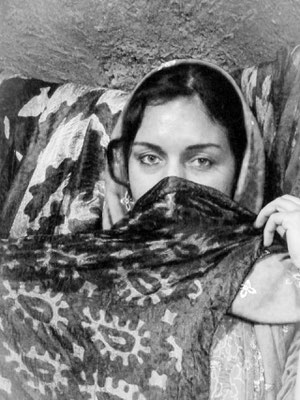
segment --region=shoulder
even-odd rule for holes
[[[287,252],[274,253],[266,254],[259,258],[254,265],[252,270],[245,280],[232,305],[232,312],[236,315],[258,323],[279,324],[292,323],[300,321],[300,271],[292,262]]]

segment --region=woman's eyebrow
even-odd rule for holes
[[[218,144],[209,142],[209,143],[198,144],[192,145],[189,146],[184,149],[186,151],[194,151],[201,150],[208,147],[215,147],[219,149],[222,149],[222,146]],[[132,146],[144,146],[150,148],[155,151],[159,152],[164,153],[164,152],[161,147],[152,143],[146,142],[134,142]]]
[[[222,146],[216,143],[212,143],[208,142],[210,143],[197,144],[186,147],[185,151],[192,151],[203,150],[204,148],[211,147],[215,147],[219,149],[222,149]]]
[[[133,142],[133,143],[132,147],[137,146],[141,146],[148,147],[148,148],[161,154],[165,154],[161,147],[152,143],[146,142]]]

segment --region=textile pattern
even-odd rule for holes
[[[211,354],[211,389],[210,398],[214,400],[240,400],[242,399],[265,400],[265,382],[264,369],[262,357],[257,341],[253,325],[229,315],[226,315],[222,320],[215,334]]]
[[[184,399],[189,400],[209,399],[209,358],[213,335],[223,315],[229,308],[246,275],[261,252],[261,233],[253,228],[254,215],[236,204],[218,191],[177,178],[166,178],[137,202],[128,220],[124,221],[117,230],[104,233],[53,236],[1,242],[0,319],[0,341],[1,395],[3,399],[104,399]]]
[[[105,150],[109,141],[109,136],[126,98],[126,93],[118,90],[109,90],[68,83],[63,85],[53,84],[32,79],[11,78],[3,81],[0,87],[0,205],[0,236],[5,237],[9,234],[14,237],[21,237],[30,234],[62,234],[79,232],[88,232],[101,227],[102,210],[104,194]]]
[[[274,61],[251,67],[242,71],[241,75],[238,79],[245,97],[257,120],[264,138],[265,147],[267,158],[267,174],[265,194],[265,203],[286,192],[300,197],[300,137],[299,133],[300,113],[300,100],[299,96],[300,84],[300,45],[291,51],[284,49],[278,53],[277,57]]]

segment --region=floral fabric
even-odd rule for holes
[[[211,353],[211,385],[210,400],[265,400],[265,379],[263,361],[255,333],[254,325],[230,316],[225,316],[221,322],[214,337]]]
[[[247,101],[257,120],[264,138],[264,144],[267,156],[267,174],[265,195],[265,203],[285,192],[300,197],[300,170],[299,166],[300,144],[299,126],[300,122],[300,99],[299,95],[300,85],[300,45],[291,51],[282,50],[275,61],[256,66],[243,70],[238,80]]]
[[[109,136],[126,98],[126,93],[116,90],[110,90],[72,84],[59,85],[33,80],[12,78],[3,81],[0,87],[0,115],[2,124],[0,134],[0,236],[23,237],[29,234],[62,234],[79,232],[88,232],[101,228],[104,190],[105,150],[109,141]]]
[[[229,308],[247,274],[262,251],[262,233],[253,228],[254,214],[240,207],[226,196],[215,190],[178,178],[166,178],[138,201],[128,219],[120,223],[118,229],[92,235],[37,237],[1,243],[0,296],[0,377],[5,384],[0,390],[5,399],[13,400],[17,398],[36,399],[130,399],[203,400],[209,398],[210,378],[209,374],[210,352],[213,335],[220,321]]]

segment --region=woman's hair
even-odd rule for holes
[[[114,166],[115,157],[114,152],[115,149],[121,150],[121,155],[119,152],[119,163],[121,158],[122,168],[125,168],[127,174],[128,161],[130,154],[132,144],[143,119],[145,108],[149,105],[161,105],[178,97],[182,97],[198,96],[202,102],[209,117],[213,122],[218,124],[225,129],[236,163],[236,176],[240,169],[247,141],[244,120],[243,108],[241,100],[232,83],[221,73],[206,65],[192,64],[179,64],[155,72],[143,82],[137,89],[131,98],[123,117],[121,138],[112,140],[108,148],[108,164],[112,177],[118,182],[126,185],[124,178],[120,178],[120,173],[116,173]]]

